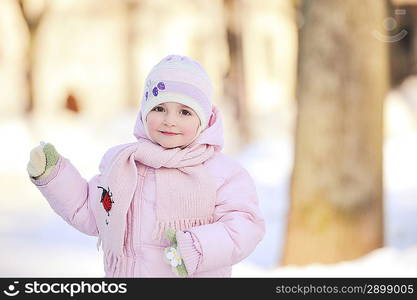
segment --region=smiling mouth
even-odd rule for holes
[[[179,135],[179,133],[175,133],[171,132],[160,131],[161,134],[162,132],[162,134],[171,136],[175,135]]]

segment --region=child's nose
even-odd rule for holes
[[[177,120],[177,117],[175,113],[169,112],[165,115],[165,116],[164,120],[166,124],[172,125],[176,124]]]

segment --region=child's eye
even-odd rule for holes
[[[182,111],[181,109],[181,113],[184,115],[191,115],[191,112],[187,110],[183,109]]]
[[[162,106],[157,106],[153,108],[152,111],[162,112],[164,109]]]

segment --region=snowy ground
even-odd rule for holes
[[[240,155],[239,159],[252,174],[263,174],[255,177],[262,208],[267,222],[267,231],[265,239],[260,243],[255,252],[243,262],[235,267],[233,275],[237,277],[381,277],[417,277],[417,185],[416,181],[417,169],[417,161],[414,156],[417,151],[417,133],[410,133],[399,138],[393,138],[386,141],[384,149],[385,187],[384,207],[385,211],[385,247],[376,250],[356,260],[330,265],[313,264],[305,267],[288,266],[284,267],[277,266],[282,250],[286,220],[288,187],[291,158],[291,146],[285,139],[280,142],[262,142],[249,148]]]
[[[30,149],[41,139],[54,142],[58,150],[75,164],[85,178],[89,178],[96,173],[99,160],[106,149],[115,144],[131,141],[131,127],[134,116],[127,114],[107,126],[113,130],[105,138],[103,129],[86,121],[77,126],[68,126],[69,122],[66,118],[29,123],[25,120],[13,119],[0,123],[0,135],[3,141],[7,138],[8,143],[3,143],[0,152],[0,185],[2,196],[0,202],[0,277],[103,277],[102,254],[96,250],[96,238],[83,235],[71,227],[55,214],[28,179],[25,171]],[[386,246],[356,260],[332,265],[311,265],[304,267],[278,267],[282,247],[286,221],[289,176],[292,160],[292,147],[289,139],[283,138],[277,141],[261,141],[252,145],[237,155],[238,160],[248,169],[255,179],[262,209],[267,223],[267,232],[265,238],[248,258],[234,267],[233,277],[417,277],[417,161],[414,156],[417,151],[417,132],[411,131],[386,140],[384,151],[385,185],[385,228]],[[49,124],[54,124],[53,130]]]

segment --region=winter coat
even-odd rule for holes
[[[259,208],[255,185],[249,173],[233,158],[221,152],[216,152],[213,156],[203,163],[215,179],[217,190],[217,196],[214,213],[214,223],[193,227],[187,230],[193,236],[193,245],[181,245],[182,239],[178,240],[179,247],[185,249],[183,256],[187,254],[187,246],[198,248],[200,254],[196,268],[188,277],[231,277],[231,267],[249,255],[264,236],[265,225]],[[126,217],[126,227],[124,239],[123,255],[117,268],[112,267],[112,262],[104,255],[104,269],[106,277],[176,277],[170,266],[164,259],[164,249],[170,245],[166,239],[156,240],[152,238],[156,220],[155,202],[155,169],[137,162],[139,180],[137,188]],[[47,178],[32,181],[48,201],[53,210],[72,226],[87,235],[98,236],[100,242],[100,231],[96,221],[103,216],[102,189],[97,187],[102,185],[100,174],[107,168],[123,145],[119,145],[108,150],[102,159],[99,167],[100,173],[89,180],[85,180],[69,160],[61,156],[55,168]],[[216,144],[216,138],[206,138]]]

